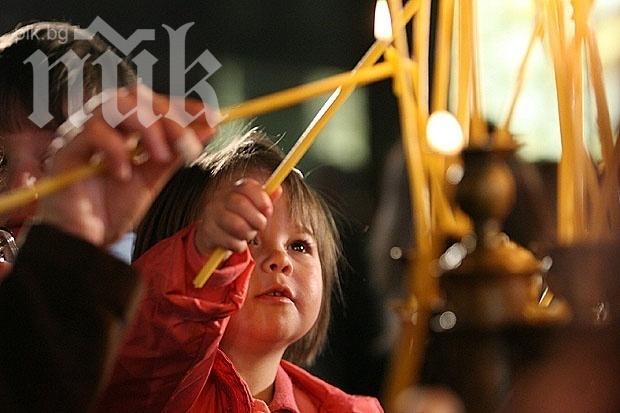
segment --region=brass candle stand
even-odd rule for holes
[[[471,217],[474,225],[474,236],[470,241],[469,252],[451,268],[444,265],[445,271],[439,280],[447,301],[447,307],[456,314],[459,323],[478,327],[491,328],[513,324],[524,324],[529,325],[561,320],[566,318],[566,306],[555,300],[549,306],[541,302],[543,264],[528,250],[512,241],[501,231],[503,222],[512,209],[516,196],[515,180],[506,160],[514,153],[516,146],[505,146],[501,148],[474,148],[465,150],[463,154],[465,172],[457,190],[456,199],[461,209]]]
[[[505,400],[513,379],[516,365],[525,357],[524,353],[533,352],[537,339],[545,335],[540,332],[566,323],[570,315],[567,305],[560,299],[541,299],[545,290],[543,279],[545,264],[536,258],[532,252],[510,240],[502,231],[502,224],[512,208],[516,197],[515,180],[507,161],[514,153],[516,146],[505,145],[500,148],[471,148],[463,151],[464,175],[457,188],[456,199],[461,209],[471,217],[474,227],[474,234],[446,251],[439,260],[443,272],[438,280],[445,299],[445,307],[431,320],[431,327],[434,332],[426,363],[425,382],[446,385],[456,391],[463,400],[467,411],[484,412],[497,412]],[[547,298],[553,295],[547,291]]]

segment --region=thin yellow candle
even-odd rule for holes
[[[442,239],[446,231],[455,231],[458,226],[454,213],[446,198],[445,185],[446,159],[456,156],[461,152],[464,144],[462,131],[459,123],[451,113],[446,111],[435,111],[429,118],[426,131],[429,147],[433,152],[429,154],[429,176],[433,217],[435,225],[433,229],[437,239]]]
[[[420,8],[415,17],[415,34],[413,43],[415,47],[415,57],[418,67],[417,75],[414,79],[418,110],[418,129],[422,135],[426,135],[426,125],[429,114],[429,59],[431,5],[430,0],[421,0]],[[420,139],[420,144],[423,151],[427,146],[426,139]]]
[[[457,108],[457,119],[461,125],[466,141],[469,141],[469,123],[470,119],[469,112],[469,106],[472,56],[471,55],[472,50],[471,45],[472,41],[471,36],[471,0],[459,0],[459,23],[458,46],[458,81]]]
[[[610,116],[604,82],[602,65],[595,34],[590,28],[586,35],[586,48],[590,70],[590,79],[594,94],[597,111],[597,122],[603,159],[606,165],[610,165],[613,158],[613,140]]]
[[[413,89],[411,78],[406,70],[405,62],[409,59],[407,42],[404,28],[394,29],[394,44],[397,50],[398,66],[395,70],[394,75],[401,87],[398,98],[401,128],[408,169],[411,174],[410,186],[412,210],[416,216],[415,225],[416,242],[419,250],[424,253],[430,253],[430,213],[428,203],[428,190],[424,174],[422,156],[419,137],[415,118],[411,115],[417,113],[416,103],[413,97]],[[389,0],[393,20],[398,20],[401,9],[400,2],[396,0]]]
[[[576,190],[578,195],[577,200],[576,213],[582,217],[581,227],[582,237],[589,239],[599,239],[607,233],[605,223],[607,214],[605,207],[605,200],[601,196],[597,174],[594,169],[592,161],[583,143],[583,84],[588,84],[587,79],[584,83],[582,58],[584,45],[587,45],[588,60],[591,64],[597,58],[593,56],[589,46],[589,40],[591,32],[588,26],[588,21],[593,5],[591,1],[581,1],[573,0],[575,36],[573,43],[573,77],[575,94],[574,99],[574,116],[576,153],[579,159],[575,173]],[[608,137],[607,148],[603,147],[603,155],[611,161],[612,153],[611,133]],[[599,100],[600,92],[594,91],[597,101],[597,110],[603,103],[606,109],[606,99]],[[596,75],[591,75],[593,86],[603,79],[596,79]],[[603,146],[604,143],[602,136],[605,132],[598,133]],[[602,89],[604,99],[604,85],[598,85]],[[597,71],[599,68],[592,68],[591,73]]]
[[[531,34],[526,51],[520,65],[515,83],[509,102],[507,109],[496,134],[496,138],[495,145],[499,147],[507,146],[512,143],[512,138],[510,134],[510,126],[516,105],[521,93],[524,83],[526,70],[534,47],[541,38],[543,34],[543,22],[541,19],[537,19]]]
[[[433,293],[430,263],[433,249],[431,234],[429,194],[423,163],[415,115],[417,111],[411,78],[404,67],[403,60],[408,59],[408,48],[405,30],[394,30],[394,43],[398,53],[398,62],[394,75],[398,80],[401,89],[398,98],[402,138],[409,178],[411,209],[414,215],[414,231],[416,242],[416,264],[411,267],[410,299],[404,310],[410,314],[417,310],[417,323],[403,322],[400,341],[393,354],[392,362],[397,367],[389,379],[387,390],[388,410],[391,409],[397,393],[415,379],[414,375],[419,369],[422,357],[422,346],[427,328],[426,323]],[[401,3],[397,0],[389,0],[393,20],[397,19],[401,11]]]
[[[53,176],[46,177],[39,180],[36,184],[15,189],[0,196],[0,214],[4,213],[43,198],[68,186],[76,182],[95,176],[104,170],[104,165],[102,160],[98,158],[93,158],[90,163]],[[140,155],[142,150],[139,146],[139,135],[134,133],[128,136],[126,144],[128,152],[134,155],[134,160]],[[191,151],[190,144],[185,145],[179,144],[179,152],[185,155],[187,151]]]
[[[603,177],[602,189],[603,191],[602,195],[605,203],[605,210],[609,216],[610,228],[616,230],[620,227],[620,207],[617,196],[619,189],[620,183],[617,176],[617,168],[620,163],[620,136],[617,135],[611,164],[605,166],[605,173]]]
[[[384,58],[386,62],[391,65],[394,74],[399,62],[396,50],[392,45],[384,52]],[[397,97],[399,97],[402,91],[402,87],[400,85],[400,78],[396,76],[393,76],[392,87],[393,94]]]
[[[339,88],[326,102],[283,161],[270,177],[265,185],[265,191],[270,194],[281,184],[309,148],[318,134],[340,107],[353,92],[356,87],[355,83],[345,87]],[[193,283],[196,288],[202,288],[215,270],[221,263],[226,256],[226,251],[219,247],[209,258],[205,265],[194,279]],[[389,44],[386,40],[377,40],[371,47],[357,65],[353,72],[374,65],[383,54]],[[407,24],[417,10],[418,5],[417,1],[409,1],[401,17],[394,26],[402,28]]]
[[[418,68],[418,64],[414,61],[410,59],[399,59],[398,54],[396,50],[393,46],[387,48],[384,54],[384,58],[387,64],[389,64],[392,68],[392,73],[394,72],[394,68],[401,64],[405,65],[405,70],[409,73],[412,79],[417,79]],[[394,77],[392,86],[393,92],[395,96],[399,96],[401,89],[398,78]],[[417,98],[417,85],[415,81],[412,84],[413,87],[414,97]]]
[[[572,86],[566,74],[565,53],[562,30],[564,26],[561,21],[557,6],[549,1],[545,10],[546,26],[545,31],[549,37],[549,41],[555,75],[562,148],[562,154],[558,168],[558,241],[562,244],[571,243],[576,235],[574,225],[575,221],[575,188],[573,184],[573,176],[575,157],[573,143],[571,106],[572,98]]]
[[[585,150],[583,142],[583,126],[584,122],[583,99],[583,87],[582,38],[577,30],[572,42],[569,61],[572,65],[573,100],[572,109],[572,116],[573,134],[571,142],[574,146],[575,154],[574,168],[572,172],[573,185],[575,186],[574,209],[575,219],[574,223],[575,231],[575,240],[583,239],[587,230],[585,216],[586,212],[585,207],[585,197],[586,187],[583,180],[586,178],[585,163],[590,161]],[[579,26],[579,22],[582,18],[581,13],[582,9],[577,7],[574,14],[576,25]]]
[[[29,187],[23,187],[10,192],[0,198],[0,214],[32,202],[40,198],[44,197],[78,181],[86,179],[100,173],[104,168],[102,161],[97,163],[89,164],[52,177],[44,178],[38,181],[37,184]]]
[[[347,86],[353,84],[358,86],[363,85],[384,79],[392,75],[392,68],[390,64],[386,63],[380,63],[370,67],[358,70],[354,73],[350,72],[342,73],[323,79],[272,94],[250,100],[235,106],[224,108],[221,110],[222,118],[222,122],[228,122],[242,118],[253,117],[291,106],[306,100],[332,91],[342,86]]]
[[[602,69],[601,61],[595,34],[592,30],[588,30],[586,38],[586,46],[590,68],[590,78],[596,102],[597,112],[597,121],[601,146],[605,169],[601,184],[600,203],[601,205],[599,215],[604,218],[609,216],[611,228],[615,228],[618,224],[617,219],[620,214],[617,198],[618,185],[617,166],[620,161],[620,144],[617,140],[614,148],[611,125]]]
[[[448,102],[449,74],[449,70],[452,40],[452,32],[454,9],[454,0],[443,0],[439,2],[439,11],[437,23],[437,30],[435,52],[435,58],[432,97],[432,106],[433,112],[439,110],[446,110]]]
[[[478,36],[477,23],[476,0],[472,0],[469,5],[470,31],[469,35],[471,47],[471,89],[472,99],[470,135],[470,145],[478,147],[486,146],[488,139],[487,126],[482,114],[481,105],[481,91],[478,60],[479,56],[478,51]]]

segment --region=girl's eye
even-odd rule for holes
[[[290,248],[294,251],[307,254],[311,254],[312,250],[309,242],[301,240],[297,240],[299,241],[295,241],[290,244]]]

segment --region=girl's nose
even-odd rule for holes
[[[269,273],[282,273],[285,275],[291,275],[293,270],[292,263],[288,255],[285,250],[279,249],[274,249],[269,253],[263,261],[262,268],[264,272]]]

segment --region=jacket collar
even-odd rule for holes
[[[269,407],[270,411],[275,412],[281,412],[300,413],[299,408],[294,397],[293,385],[290,377],[289,376],[280,365],[278,368],[274,384],[274,395]]]

